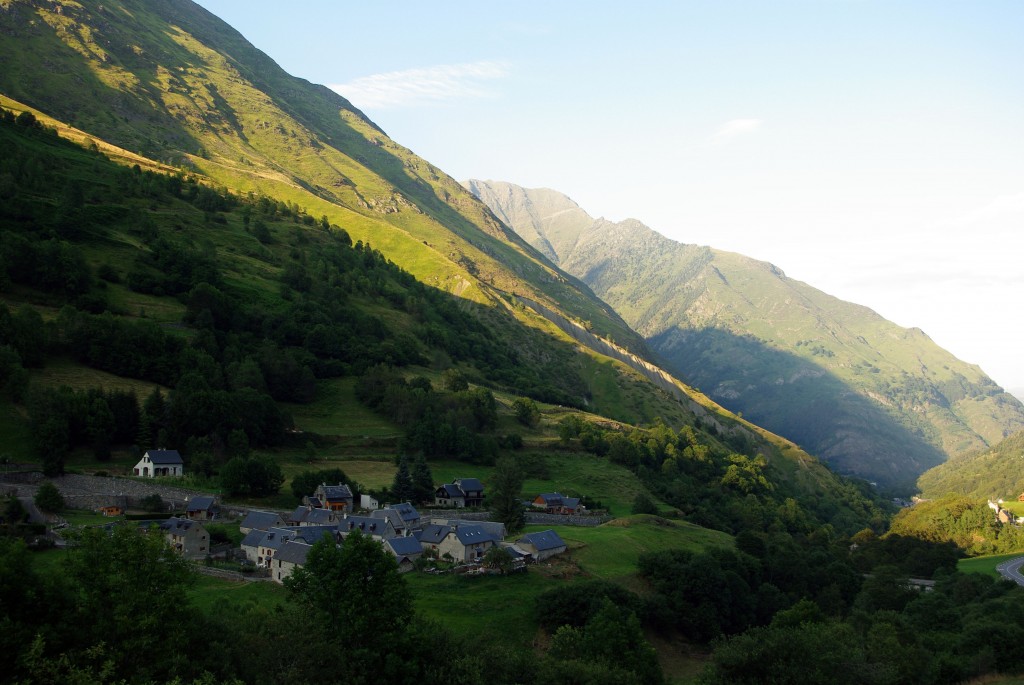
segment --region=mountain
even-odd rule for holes
[[[188,0],[52,2],[0,1],[0,150],[0,430],[18,439],[14,456],[44,458],[56,473],[70,448],[109,459],[108,435],[119,445],[156,442],[183,446],[194,469],[213,478],[232,454],[272,458],[283,444],[315,452],[317,442],[387,456],[402,448],[479,463],[514,444],[519,425],[508,410],[517,396],[547,403],[548,423],[529,438],[540,447],[563,442],[562,415],[585,449],[646,474],[664,502],[715,526],[735,527],[749,507],[719,506],[721,500],[760,494],[767,517],[788,500],[844,531],[881,523],[881,514],[861,485],[844,482],[792,443],[727,411],[656,366],[645,341],[581,281],[559,269],[451,178],[388,138],[376,125],[334,92],[288,75],[229,26]],[[147,398],[141,419],[132,413],[131,394]]]
[[[12,0],[0,3],[0,93],[121,148],[155,160],[192,169],[235,191],[269,195],[302,206],[308,213],[344,227],[355,241],[367,242],[425,283],[493,307],[510,294],[523,295],[587,324],[595,332],[642,356],[647,353],[643,341],[583,284],[554,268],[450,177],[395,142],[348,101],[327,88],[289,75],[227,24],[189,0],[90,2]]]
[[[985,498],[1015,500],[1024,490],[1024,432],[1018,432],[989,449],[957,457],[927,471],[919,478],[918,484],[924,497],[929,498],[941,497],[950,493],[977,499]]]
[[[744,417],[794,441],[842,472],[889,484],[909,486],[919,474],[953,456],[984,448],[1024,427],[1024,405],[996,385],[979,367],[961,362],[917,329],[902,329],[867,308],[834,298],[804,283],[789,278],[776,266],[737,254],[671,241],[634,219],[618,222],[592,218],[569,198],[555,191],[526,189],[506,183],[472,180],[465,185],[527,240],[565,270],[581,279],[643,336],[671,372]]]

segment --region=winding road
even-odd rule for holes
[[[996,570],[1005,578],[1013,581],[1020,585],[1024,586],[1024,576],[1021,572],[1021,567],[1024,566],[1024,557],[1018,557],[1002,563],[997,566]]]

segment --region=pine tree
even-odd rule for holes
[[[491,484],[491,492],[488,498],[491,515],[493,519],[505,524],[507,532],[511,534],[520,531],[525,525],[525,512],[521,495],[524,480],[524,476],[515,459],[507,456],[497,461]]]
[[[410,473],[408,459],[406,456],[402,456],[391,487],[391,496],[395,502],[400,502],[411,501],[415,496],[415,489],[412,477]]]
[[[412,471],[412,482],[414,495],[411,501],[418,503],[428,502],[432,499],[434,491],[434,485],[432,473],[425,457],[421,453],[415,460]]]

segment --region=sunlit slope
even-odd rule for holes
[[[396,143],[343,98],[328,89],[288,75],[229,26],[188,0],[165,2],[37,2],[10,0],[0,3],[0,64],[0,92],[121,147],[157,160],[189,165],[235,191],[265,193],[294,203],[345,228],[355,239],[369,242],[423,282],[480,302],[491,302],[502,293],[524,294],[550,305],[630,349],[643,353],[644,343],[582,284],[554,268],[451,178]]]
[[[1024,405],[1001,389],[976,366],[961,362],[917,329],[900,328],[866,307],[843,301],[789,277],[772,265],[737,254],[673,242],[634,220],[619,222],[590,219],[568,198],[549,190],[528,190],[497,182],[471,181],[468,186],[526,236],[536,234],[537,248],[554,250],[559,266],[582,279],[648,341],[670,370],[723,405],[792,440],[846,472],[889,483],[909,484],[922,472],[951,456],[991,445],[1024,426]]]

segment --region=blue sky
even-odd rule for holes
[[[1020,313],[1024,284],[1024,2],[975,0],[793,0],[757,1],[444,3],[199,0],[291,73],[342,92],[399,142],[459,179],[484,178],[563,191],[594,216],[637,219],[681,242],[705,244],[770,261],[792,276],[839,297],[869,306],[902,326],[917,326],[963,360],[978,364],[1005,388],[1024,388],[1024,317]]]

